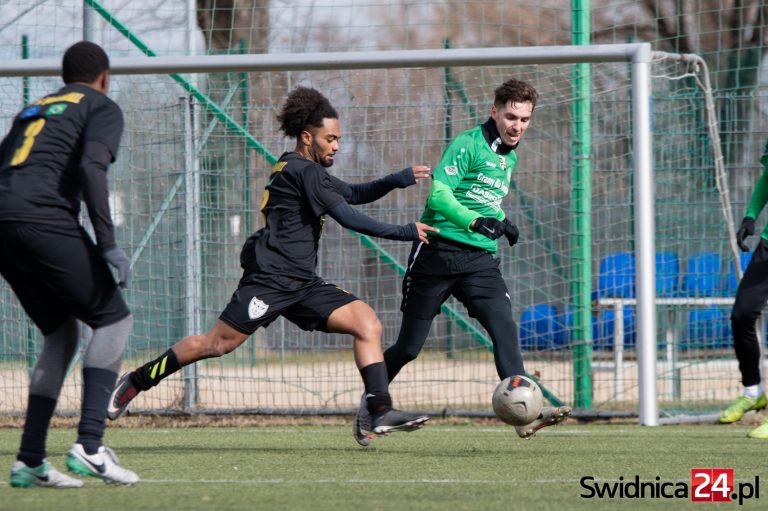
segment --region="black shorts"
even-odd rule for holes
[[[45,336],[58,329],[68,317],[73,316],[94,328],[110,325],[128,316],[130,312],[102,255],[88,234],[80,227],[74,227],[70,230],[39,224],[15,224],[0,224],[0,273],[10,285],[26,312]]]
[[[250,335],[260,327],[266,327],[281,315],[304,330],[309,331],[317,330],[327,332],[327,320],[333,311],[358,299],[357,297],[332,284],[327,283],[318,277],[308,280],[296,279],[280,276],[263,276],[246,271],[229,303],[218,318],[240,332]]]
[[[476,317],[475,308],[479,306],[481,301],[501,299],[509,303],[509,294],[499,268],[499,260],[490,253],[481,249],[431,238],[429,244],[415,242],[408,261],[408,268],[403,280],[401,310],[405,314],[418,319],[433,319],[440,311],[441,305],[453,294],[467,309],[470,317]]]

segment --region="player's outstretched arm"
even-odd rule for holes
[[[408,241],[415,241],[417,240],[426,241],[427,232],[439,232],[434,228],[418,222],[402,225],[396,225],[380,222],[369,217],[355,210],[347,202],[341,202],[328,210],[328,214],[338,222],[342,226],[360,233],[386,239],[390,239]]]
[[[363,204],[373,202],[395,189],[411,186],[422,180],[427,180],[431,179],[431,168],[423,165],[415,165],[376,180],[364,183],[354,184],[343,183],[342,187],[344,199],[350,204]]]

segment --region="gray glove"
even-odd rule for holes
[[[126,254],[122,249],[115,247],[103,253],[103,256],[107,263],[114,267],[117,270],[119,279],[119,285],[122,289],[128,287],[131,276],[130,260]]]

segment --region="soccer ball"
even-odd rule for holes
[[[493,409],[498,417],[507,424],[521,426],[529,424],[539,416],[543,405],[543,398],[541,390],[535,382],[526,376],[516,375],[502,380],[495,389],[492,398]]]

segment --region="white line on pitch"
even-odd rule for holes
[[[240,480],[215,480],[151,479],[142,479],[139,484],[147,483],[152,484],[258,484],[267,485],[318,484],[323,485],[327,484],[350,485],[364,484],[368,485],[373,484],[432,484],[436,485],[455,484],[489,485],[532,484],[574,484],[580,482],[576,479],[547,479],[527,481],[499,480],[474,480],[452,479],[424,479],[402,480],[372,480],[356,479],[340,480],[328,479],[310,480],[304,479],[296,480],[274,479]]]

